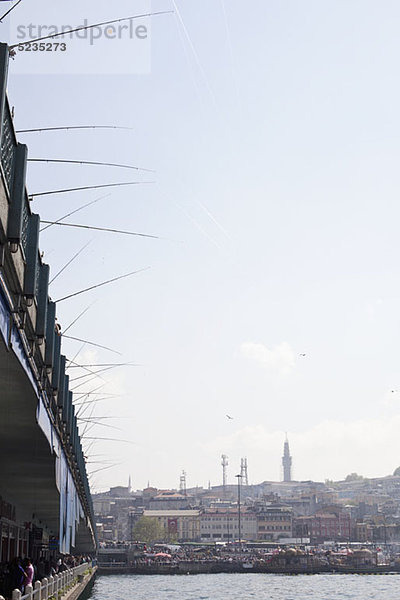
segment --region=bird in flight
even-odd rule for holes
[[[226,416],[229,420],[233,420],[233,417],[229,416],[231,415],[226,414]]]
[[[300,353],[299,356],[301,357],[305,357],[306,355],[306,353]]]

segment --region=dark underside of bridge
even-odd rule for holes
[[[0,495],[16,507],[16,517],[18,521],[31,521],[37,519],[57,536],[59,525],[59,496],[55,480],[55,456],[51,451],[48,441],[36,421],[37,397],[26,374],[12,350],[8,351],[0,335]]]
[[[30,381],[13,351],[8,351],[0,334],[0,495],[3,499],[16,507],[16,521],[21,522],[33,522],[40,527],[46,527],[50,534],[59,537],[60,504],[60,496],[56,486],[55,455],[51,450],[48,440],[36,421],[36,413],[38,400]],[[81,519],[76,535],[75,552],[92,552],[94,547],[92,537],[86,523],[86,519]]]

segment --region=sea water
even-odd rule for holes
[[[400,600],[400,574],[376,575],[341,575],[337,574],[305,575],[241,574],[202,574],[200,575],[142,575],[98,576],[90,596],[90,600],[247,600],[255,599],[269,600]]]

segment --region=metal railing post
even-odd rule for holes
[[[33,598],[33,587],[31,584],[27,584],[25,588],[25,592],[24,596],[25,596],[30,600],[34,599]]]
[[[12,600],[20,600],[21,598],[21,591],[18,589],[14,589],[12,593]]]
[[[51,576],[49,578],[48,595],[53,595],[54,591],[54,578],[55,577]]]

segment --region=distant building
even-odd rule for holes
[[[307,517],[300,517],[296,519],[295,528],[295,534],[297,537],[304,536],[310,537],[312,543],[321,543],[328,541],[344,542],[350,540],[352,536],[352,523],[350,515],[344,511],[331,512],[317,511],[314,515]]]
[[[200,510],[176,510],[143,510],[143,516],[157,519],[160,524],[164,527],[166,541],[170,536],[181,542],[199,541],[200,535]]]
[[[224,542],[232,542],[239,539],[239,519],[238,508],[214,508],[205,510],[200,517],[200,527],[201,541]],[[257,539],[257,519],[255,513],[250,509],[243,507],[241,511],[241,519],[240,536],[242,540],[250,541]]]
[[[289,444],[287,436],[286,435],[286,439],[284,443],[284,453],[282,458],[283,474],[283,481],[286,482],[291,482],[292,480],[292,475],[291,471],[292,467],[292,458],[290,455]]]
[[[256,503],[255,508],[254,506],[257,522],[257,539],[267,541],[276,541],[283,537],[284,538],[288,538],[292,537],[292,509],[290,506],[286,506],[276,503]]]
[[[173,490],[164,490],[162,491],[158,491],[157,495],[151,497],[148,503],[148,509],[153,510],[161,510],[180,509],[184,509],[189,507],[190,499],[187,495],[185,495]]]

